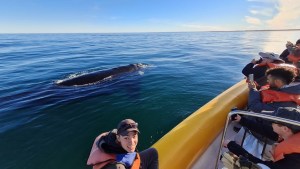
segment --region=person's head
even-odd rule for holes
[[[281,122],[277,121],[272,121],[272,127],[274,132],[283,137],[285,137],[285,138],[297,133],[300,132],[300,126],[298,126]],[[289,107],[281,107],[277,109],[274,114],[277,117],[284,118],[290,120],[299,121],[300,123],[300,110],[295,108]]]
[[[297,40],[295,45],[297,46],[300,45],[300,39]]]
[[[294,47],[291,51],[292,52],[288,55],[287,59],[288,57],[288,60],[295,63],[300,61],[300,43],[299,46]]]
[[[267,63],[284,63],[284,60],[280,59],[278,54],[276,54],[272,52],[259,52],[259,54],[262,60]]]
[[[274,67],[276,68],[272,68],[266,71],[267,80],[270,86],[270,87],[279,88],[284,87],[282,86],[287,85],[294,81],[296,76],[297,76],[295,70],[291,68],[287,67]]]
[[[137,123],[131,119],[124,119],[126,120],[122,120],[118,125],[117,129],[117,133],[116,137],[118,142],[119,142],[123,149],[130,153],[134,152],[138,143],[138,134],[139,132],[138,127],[138,123]]]

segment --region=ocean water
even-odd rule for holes
[[[116,127],[119,121],[126,118],[131,118],[137,121],[141,132],[138,149],[142,150],[150,146],[180,122],[204,104],[243,78],[241,69],[254,58],[258,58],[258,51],[272,51],[280,54],[285,48],[285,44],[288,40],[295,42],[300,36],[300,31],[256,31],[254,32],[203,32],[181,33],[137,33],[115,34],[0,34],[0,169],[14,169],[18,168],[31,169],[44,169],[65,168],[76,169],[89,168],[86,163],[94,139],[98,134]],[[144,63],[149,66],[139,72],[131,73],[96,84],[82,87],[63,87],[55,85],[56,81],[80,75],[85,73],[110,69],[115,67],[127,65],[133,63]]]

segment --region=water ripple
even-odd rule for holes
[[[163,135],[198,108],[229,87],[243,78],[241,70],[244,66],[270,43],[276,46],[280,46],[288,40],[295,41],[294,37],[300,37],[299,32],[285,32],[283,39],[275,32],[208,32],[174,33],[91,34],[0,34],[0,144],[0,168],[86,168],[86,162],[92,141],[99,133],[114,128],[121,119],[132,118],[139,122],[141,133],[139,144],[141,150],[151,145]],[[107,81],[101,84],[83,87],[59,87],[54,84],[56,80],[65,78],[72,74],[109,69],[115,67],[127,65],[132,63],[144,63],[152,65],[141,74],[130,75]],[[61,150],[59,154],[54,149]]]

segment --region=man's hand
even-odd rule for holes
[[[236,122],[240,122],[241,118],[241,116],[237,114],[235,116],[234,114],[231,118],[231,120]]]
[[[292,42],[288,41],[287,40],[286,47],[286,48],[290,48],[294,46],[294,44]]]
[[[223,147],[227,148],[228,143],[232,140],[226,139],[225,139],[222,144]]]
[[[254,82],[248,82],[248,88],[251,89],[257,90],[256,85]]]

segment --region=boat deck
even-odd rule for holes
[[[208,148],[205,152],[194,164],[191,168],[192,169],[216,169],[216,165],[218,164],[218,169],[222,169],[223,165],[221,161],[219,159],[218,155],[221,143],[222,137],[222,132],[221,132],[211,145]],[[235,140],[234,139],[237,133],[233,131],[233,125],[234,127],[235,123],[230,123],[228,126],[227,132],[225,136],[225,139]],[[221,151],[224,152],[224,151],[228,151],[228,149],[224,148],[222,148]]]

